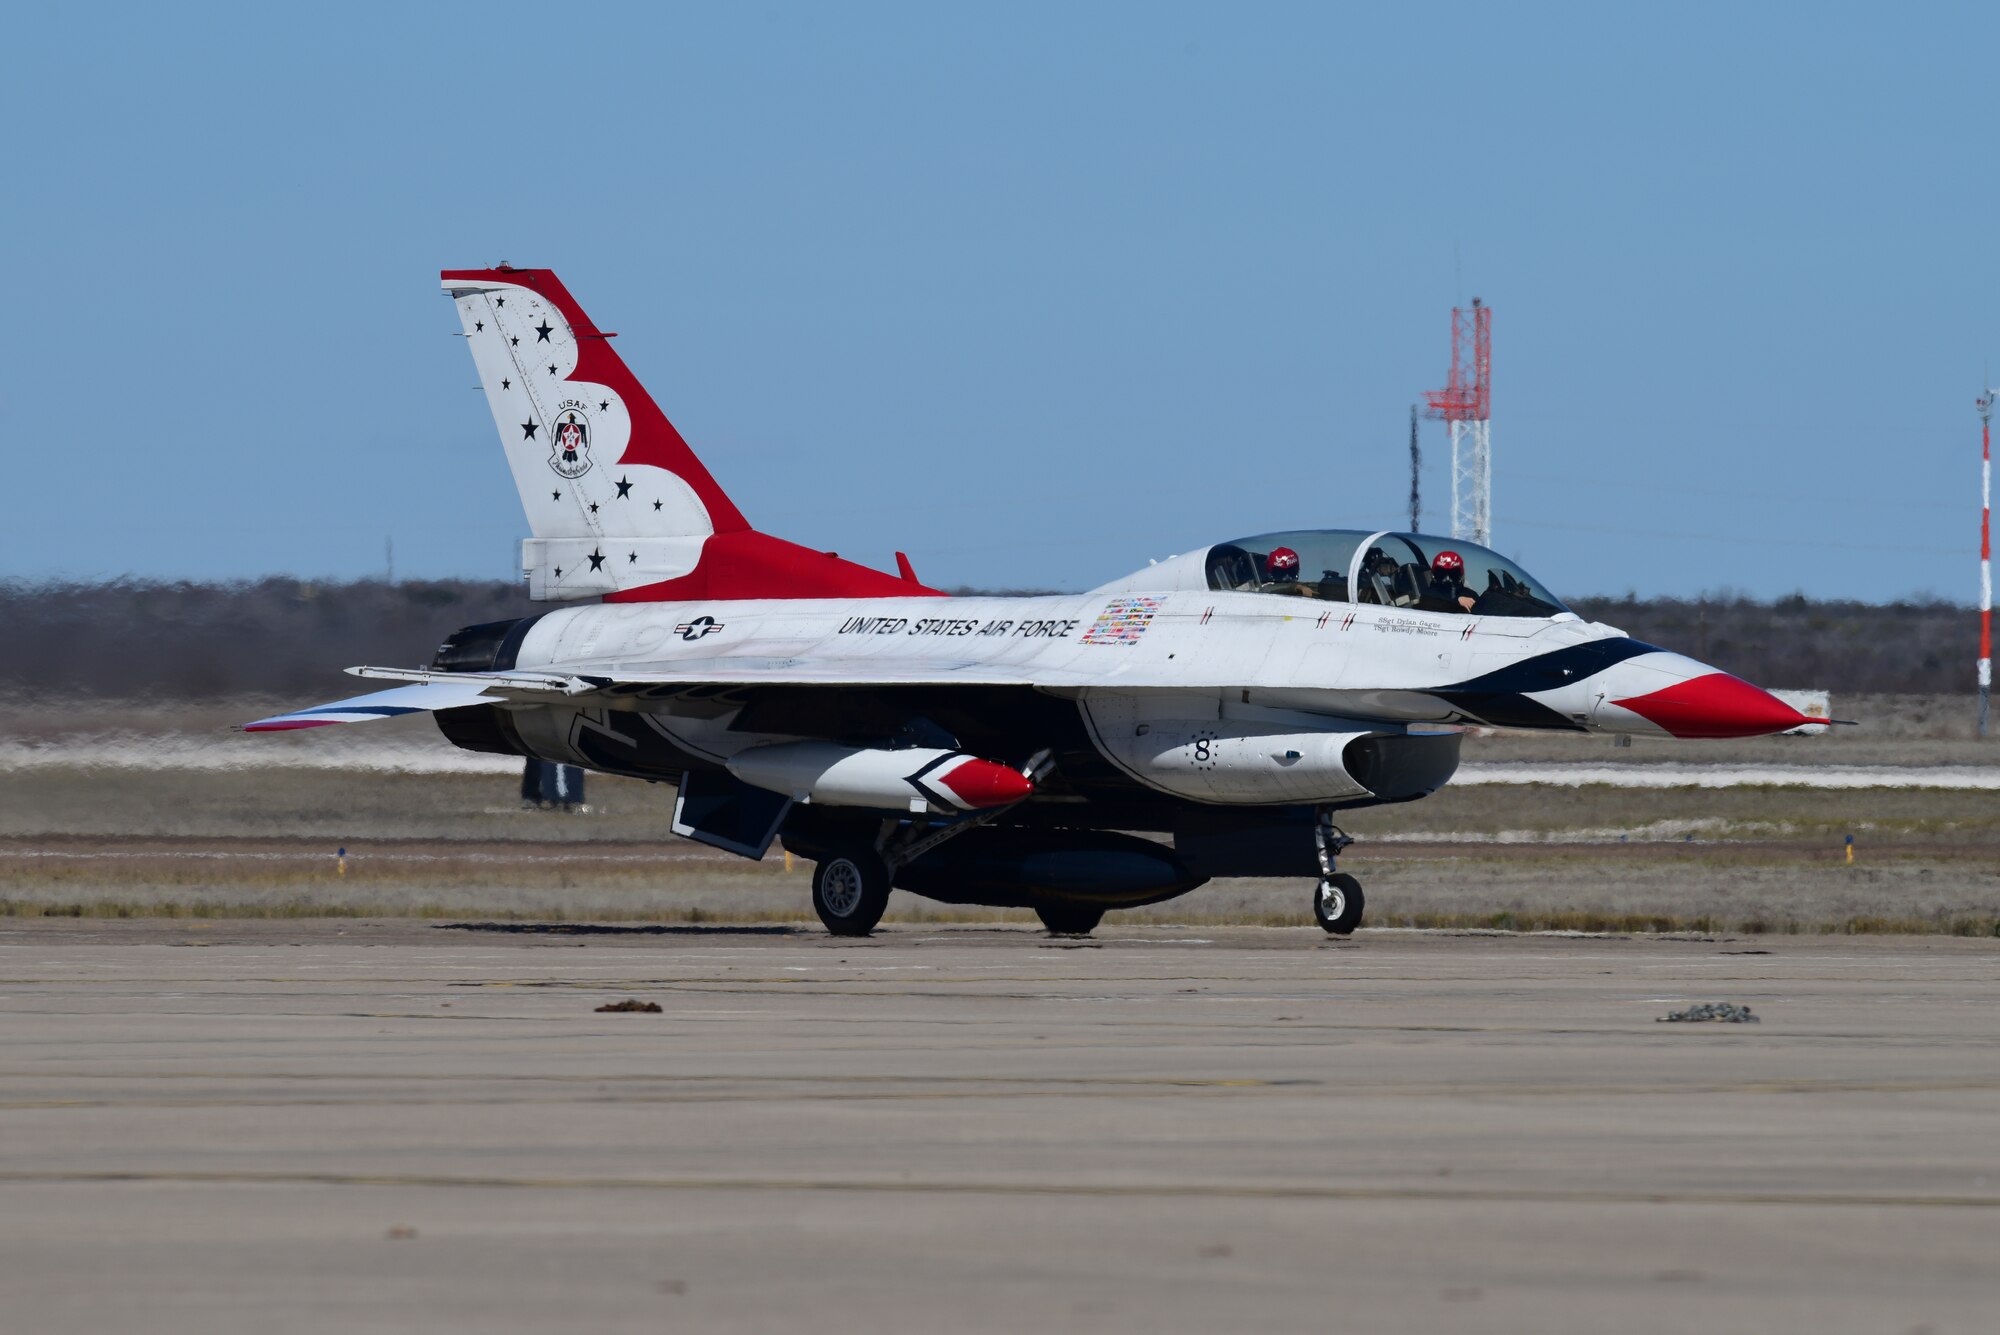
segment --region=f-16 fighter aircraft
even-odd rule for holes
[[[830,932],[863,936],[877,925],[893,886],[946,902],[1033,908],[1051,932],[1088,933],[1107,910],[1168,900],[1219,876],[1310,878],[1314,915],[1327,933],[1351,933],[1363,916],[1363,889],[1336,861],[1350,841],[1335,822],[1342,811],[1427,797],[1454,775],[1463,724],[1679,738],[1747,737],[1816,722],[1740,678],[1578,617],[1532,575],[1496,553],[1460,540],[1393,531],[1303,530],[1240,537],[1160,562],[1080,595],[952,598],[921,583],[902,553],[894,576],[753,529],[552,271],[502,267],[443,272],[532,527],[522,562],[532,598],[564,605],[530,618],[468,627],[448,635],[427,668],[351,667],[397,687],[248,724],[247,731],[298,729],[432,711],[446,738],[468,750],[530,757],[676,785],[673,832],[754,859],[774,842],[814,862],[812,902]]]

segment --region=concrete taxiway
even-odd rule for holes
[[[293,1330],[975,1330],[1986,1331],[2000,1300],[2000,942],[1925,938],[1584,939],[1369,932],[1335,943],[1305,929],[1106,929],[1091,941],[1052,940],[1030,930],[899,927],[862,942],[784,928],[468,929],[413,922],[15,922],[0,926],[0,1283],[8,1328],[230,1332]],[[1705,1000],[1748,1004],[1759,1024],[1660,1024],[1666,1013]],[[623,998],[658,1003],[661,1013],[599,1013]]]

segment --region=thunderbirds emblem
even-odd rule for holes
[[[570,480],[579,477],[590,469],[589,423],[579,401],[565,401],[558,409],[551,437],[550,467],[558,474]]]

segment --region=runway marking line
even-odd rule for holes
[[[1286,1200],[1538,1203],[1594,1205],[1725,1205],[1813,1207],[2000,1209],[2000,1196],[1728,1191],[1624,1191],[1532,1188],[1517,1189],[1252,1184],[1020,1183],[810,1178],[619,1178],[369,1173],[292,1173],[241,1171],[52,1170],[48,1171],[0,1171],[0,1183],[67,1185],[134,1183],[177,1183],[195,1185],[362,1186],[568,1190],[816,1192],[1126,1198],[1181,1198]]]
[[[308,1075],[292,1073],[254,1073],[257,1080],[301,1083],[422,1084],[523,1083],[586,1086],[666,1084],[697,1087],[687,1092],[626,1092],[581,1099],[560,1096],[452,1097],[396,1097],[358,1093],[350,1097],[213,1098],[157,1096],[0,1099],[0,1110],[70,1107],[442,1106],[504,1104],[739,1102],[785,1098],[826,1101],[982,1098],[1135,1097],[1178,1091],[1293,1091],[1325,1088],[1327,1082],[1310,1079],[1209,1078],[1121,1078],[866,1076],[632,1075],[522,1076],[502,1074],[424,1075]],[[1591,1098],[1651,1098],[1680,1094],[1764,1096],[2000,1092],[2000,1079],[1956,1080],[1763,1080],[1739,1082],[1579,1085],[1518,1085],[1502,1083],[1394,1084],[1339,1088],[1341,1099],[1409,1099],[1449,1094],[1490,1099]],[[177,1073],[171,1075],[70,1073],[57,1077],[66,1083],[242,1080],[245,1074]],[[938,1090],[900,1090],[881,1087],[921,1083],[955,1086]],[[739,1091],[699,1089],[717,1085],[746,1086]]]

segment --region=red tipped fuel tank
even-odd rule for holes
[[[1030,796],[1034,784],[1019,771],[998,762],[960,752],[928,748],[891,749],[849,747],[827,742],[789,742],[751,747],[724,762],[737,779],[805,803],[913,812],[953,813],[1008,805]]]

